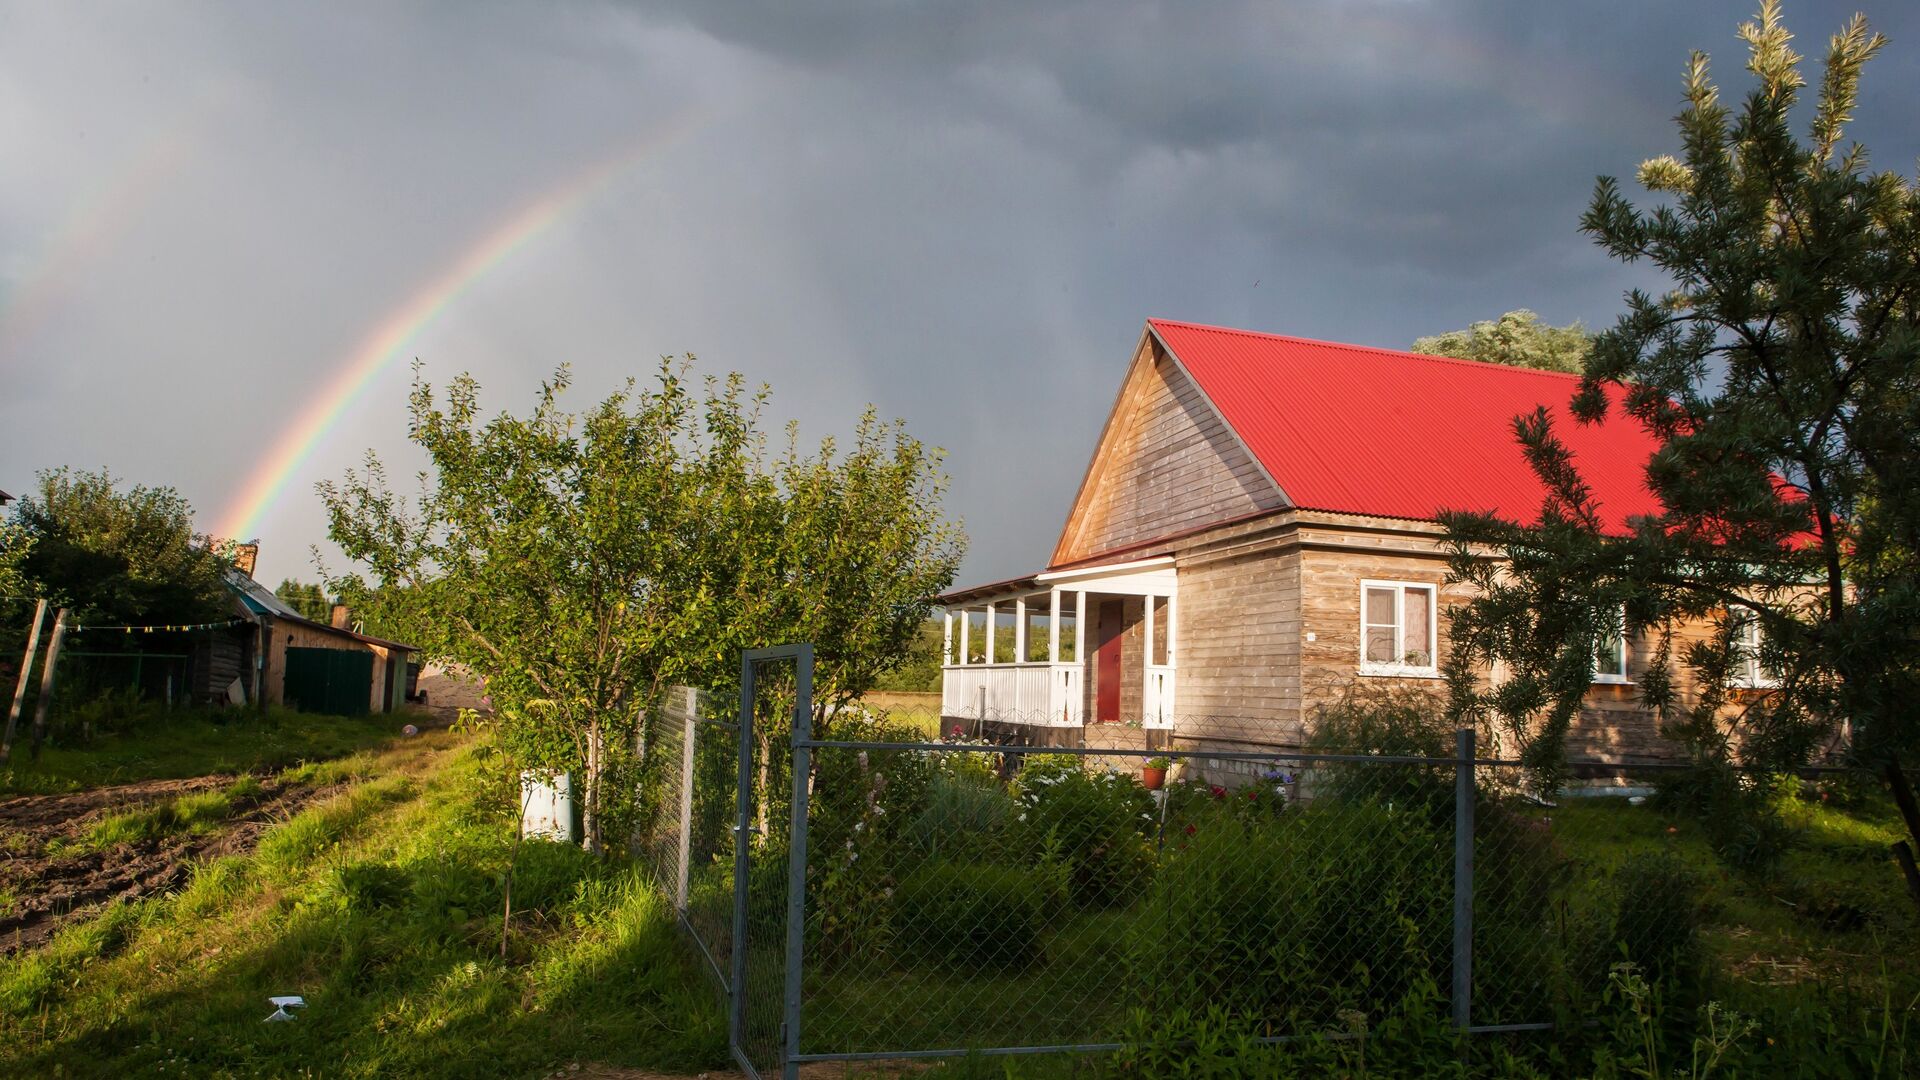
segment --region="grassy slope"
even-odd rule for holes
[[[365,776],[268,833],[255,853],[203,866],[187,889],[171,898],[121,907],[64,933],[42,951],[0,964],[0,1072],[102,1076],[131,1074],[410,1076],[528,1075],[574,1059],[696,1070],[724,1061],[724,1019],[715,995],[693,966],[660,904],[629,868],[596,865],[564,845],[528,844],[515,880],[516,918],[507,961],[500,958],[499,895],[512,832],[475,750],[442,732],[397,745],[363,761]],[[262,1024],[274,994],[305,994],[310,1006],[293,1024]]]
[[[1692,866],[1702,887],[1703,938],[1719,969],[1743,981],[1779,986],[1819,980],[1874,981],[1885,965],[1890,974],[1920,975],[1920,959],[1912,949],[1920,924],[1888,847],[1906,835],[1888,798],[1876,796],[1846,807],[1798,798],[1781,802],[1791,838],[1776,869],[1751,878],[1732,872],[1716,858],[1699,823],[1614,799],[1569,799],[1552,813],[1554,833],[1586,872],[1603,877],[1633,854],[1664,849]]]
[[[345,717],[299,713],[276,708],[262,714],[232,710],[186,710],[155,714],[126,734],[102,735],[86,746],[49,744],[36,762],[30,759],[23,737],[16,746],[12,764],[0,770],[0,794],[53,793],[141,780],[180,778],[206,774],[274,770],[302,761],[336,757],[388,741],[408,719],[400,715]]]

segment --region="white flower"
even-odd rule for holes
[[[1024,822],[1027,818],[1027,814],[1023,811],[1018,817],[1018,821]]]

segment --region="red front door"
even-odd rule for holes
[[[1121,600],[1102,601],[1098,606],[1096,669],[1096,701],[1095,720],[1100,723],[1119,723],[1120,715],[1123,609]]]

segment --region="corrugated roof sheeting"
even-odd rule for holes
[[[1600,425],[1575,423],[1568,406],[1578,378],[1556,373],[1162,320],[1148,323],[1298,508],[1432,521],[1443,510],[1484,510],[1524,523],[1537,520],[1545,494],[1515,438],[1512,420],[1544,404],[1596,498],[1608,528],[1622,530],[1628,517],[1659,512],[1659,503],[1645,484],[1644,467],[1658,443],[1638,423],[1614,410]]]

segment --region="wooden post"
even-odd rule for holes
[[[1048,652],[1048,663],[1059,663],[1060,625],[1062,610],[1062,590],[1056,587],[1051,590],[1051,599]]]
[[[1023,596],[1016,599],[1015,647],[1013,659],[1014,663],[1024,663],[1027,659],[1027,620],[1028,614],[1025,596]]]
[[[941,662],[944,667],[952,662],[953,630],[953,618],[951,610],[943,612],[943,638]]]
[[[4,736],[0,736],[0,765],[8,762],[28,686],[47,606],[45,598],[37,602],[25,652],[9,714],[4,729]]]
[[[1085,640],[1085,634],[1087,595],[1084,590],[1076,591],[1075,663],[1082,664],[1083,670],[1086,663]]]
[[[971,614],[967,609],[963,608],[961,612],[960,631],[960,652],[958,660],[959,665],[966,665],[970,663]]]
[[[36,762],[46,733],[49,709],[55,688],[58,658],[66,630],[67,609],[63,607],[57,610],[52,634],[44,664],[40,694],[36,704],[31,743],[31,755]]]
[[[983,648],[984,662],[988,665],[995,664],[995,649],[997,634],[997,619],[996,604],[990,602],[986,605],[985,632],[985,642]]]

